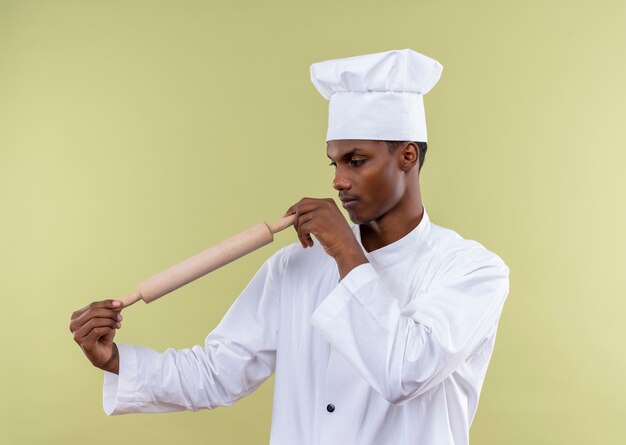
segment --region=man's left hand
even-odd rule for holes
[[[324,199],[304,198],[288,209],[285,215],[295,214],[294,227],[301,243],[304,248],[314,246],[314,241],[310,235],[314,235],[321,244],[327,254],[336,260],[342,278],[353,268],[368,261],[360,245],[356,239],[352,230],[333,199],[329,198]]]

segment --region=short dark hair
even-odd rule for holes
[[[419,167],[418,171],[421,171],[422,166],[424,162],[427,149],[427,142],[415,142],[419,150]],[[399,148],[411,141],[384,141],[388,145],[390,153],[392,153]]]

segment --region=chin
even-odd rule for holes
[[[357,215],[352,212],[349,212],[348,210],[348,216],[351,222],[355,224],[362,224],[361,220],[360,219]]]
[[[349,219],[355,224],[360,225],[365,224],[371,221],[371,218],[368,218],[363,215],[359,215],[358,213],[348,212]]]

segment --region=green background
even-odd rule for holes
[[[497,343],[471,434],[473,444],[626,444],[625,261],[626,59],[626,2],[622,1],[280,1],[0,1],[0,294],[2,303],[0,385],[0,442],[4,444],[135,444],[268,443],[271,414],[272,380],[233,407],[190,413],[106,417],[101,408],[102,373],[87,363],[68,330],[70,314],[91,301],[122,296],[132,291],[139,280],[262,220],[274,220],[302,196],[335,197],[325,154],[327,104],[310,83],[308,69],[314,61],[409,47],[437,59],[445,66],[441,81],[425,98],[429,129],[429,149],[421,180],[424,201],[433,222],[451,228],[497,252],[511,268],[511,291],[501,320]],[[264,260],[279,247],[296,240],[292,230],[279,235],[275,243],[148,306],[139,303],[128,310],[117,340],[162,349],[200,344]]]

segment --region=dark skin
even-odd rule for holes
[[[416,143],[410,142],[390,153],[385,142],[379,141],[355,140],[328,141],[327,154],[336,170],[332,185],[339,193],[339,197],[352,222],[360,225],[361,243],[368,253],[399,240],[419,224],[423,216],[423,211],[419,183],[419,151]],[[332,199],[318,199],[304,198],[288,210],[286,214],[297,214],[294,225],[303,248],[313,246],[311,234],[315,236],[329,255],[336,259],[341,279],[355,267],[367,261],[347,222]]]
[[[416,143],[410,142],[390,153],[387,144],[381,141],[357,140],[334,140],[327,143],[327,154],[336,170],[332,185],[339,193],[339,197],[352,222],[360,225],[361,243],[366,251],[370,252],[390,244],[402,238],[417,226],[423,217],[423,210],[419,182],[419,151]],[[294,225],[299,240],[304,248],[314,246],[313,235],[329,255],[336,261],[341,280],[353,269],[368,262],[364,252],[346,220],[333,199],[304,198],[287,210],[286,215],[296,214]],[[117,347],[113,341],[116,331],[121,327],[122,315],[122,303],[118,300],[106,300],[93,303],[71,314],[70,328],[75,340],[94,366],[113,373],[119,374],[119,356]]]
[[[119,373],[119,356],[117,347],[113,341],[117,329],[121,328],[122,314],[122,302],[117,300],[105,300],[92,303],[76,311],[72,314],[69,328],[83,352],[95,367],[117,374]]]

